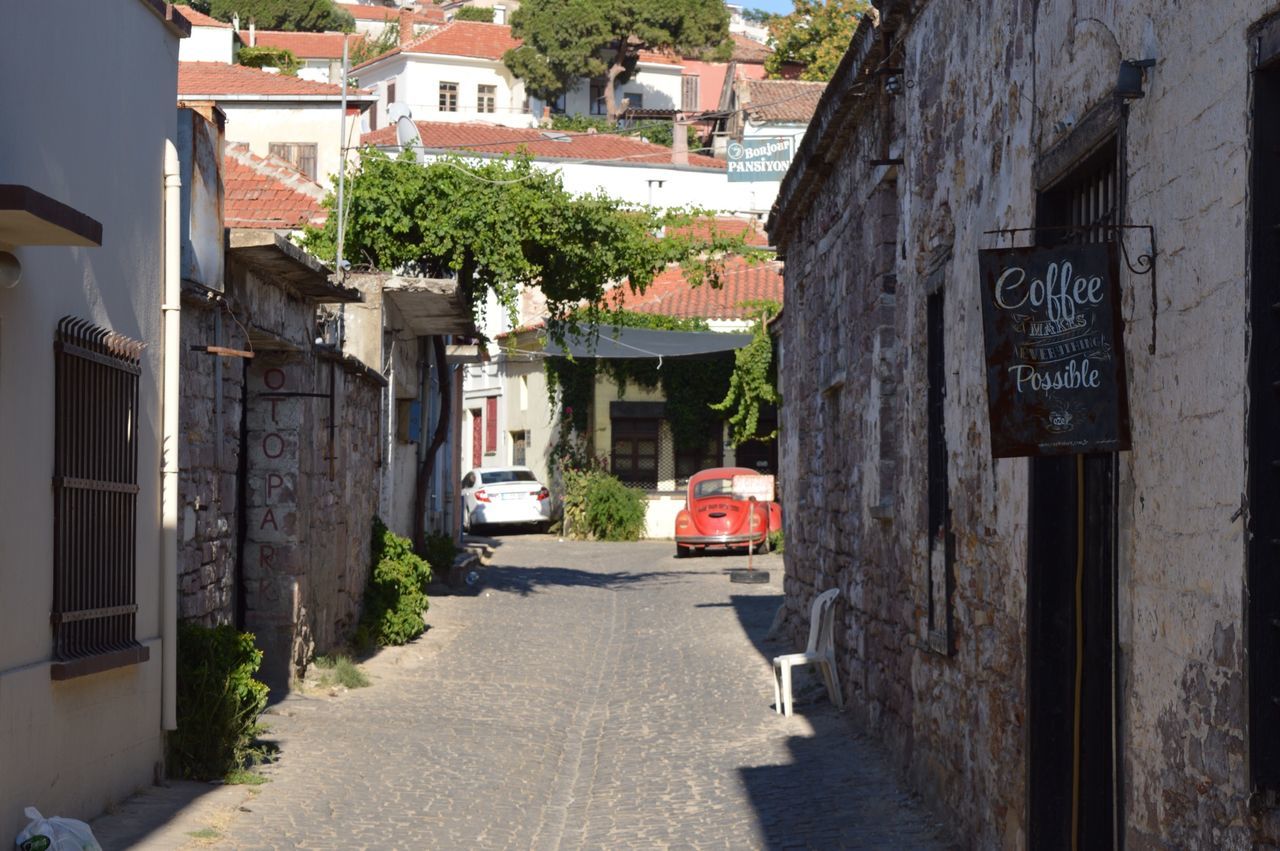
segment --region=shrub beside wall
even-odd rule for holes
[[[425,631],[424,613],[429,606],[425,590],[432,577],[431,569],[426,561],[414,554],[410,540],[392,533],[379,519],[375,519],[372,540],[372,554],[373,567],[364,597],[364,607],[355,642],[358,647],[388,646],[405,644]]]
[[[566,534],[574,538],[613,541],[638,541],[646,530],[646,499],[642,493],[621,483],[618,479],[602,471],[586,471],[564,470],[564,522]]]
[[[228,624],[211,628],[192,623],[179,623],[177,649],[177,729],[168,735],[169,774],[175,777],[199,780],[217,780],[244,766],[251,753],[253,741],[260,729],[257,722],[268,701],[268,686],[252,677],[261,664],[262,654],[255,646],[253,634],[238,632]]]

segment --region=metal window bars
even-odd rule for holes
[[[77,318],[65,316],[57,325],[55,341],[54,593],[51,617],[54,641],[52,678],[61,679],[144,660],[147,654],[136,640],[136,544],[140,358],[144,344]]]

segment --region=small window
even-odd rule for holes
[[[675,476],[678,481],[686,481],[699,471],[720,466],[722,462],[722,446],[721,435],[717,433],[707,439],[704,444],[692,448],[678,447],[675,454]],[[718,421],[715,427],[719,428]]]
[[[496,85],[491,85],[481,84],[477,86],[477,111],[481,113],[492,113],[496,112]]]
[[[639,110],[643,108],[643,95],[635,92],[624,92],[623,98],[625,107],[630,110]]]
[[[659,420],[646,418],[618,418],[612,420],[612,445],[611,450],[612,472],[616,477],[625,482],[655,487],[657,483],[659,440]]]
[[[606,80],[599,78],[591,80],[590,85],[589,93],[590,101],[590,114],[595,115],[607,115],[606,88]]]
[[[682,75],[682,109],[687,112],[699,111],[700,81],[698,75]]]
[[[501,4],[498,4],[493,7],[493,23],[502,25],[506,25],[507,7]]]
[[[269,144],[269,154],[289,162],[298,171],[313,181],[317,179],[317,143],[280,143],[274,142]]]
[[[58,681],[148,660],[150,651],[136,640],[136,550],[135,519],[138,515],[139,394],[140,358],[143,344],[69,316],[60,322],[55,339],[53,497],[54,504],[53,653],[52,678]]]
[[[565,114],[567,110],[566,101],[566,95],[562,93],[547,105],[549,105],[553,114]]]
[[[439,111],[444,112],[458,112],[458,84],[455,82],[439,82]]]
[[[511,432],[512,450],[512,464],[519,466],[524,466],[527,462],[528,431],[522,430]]]
[[[396,101],[396,83],[392,81],[387,84],[387,102],[389,106]]]

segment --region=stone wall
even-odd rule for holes
[[[216,345],[242,350],[247,346],[243,331],[220,303],[202,294],[191,293],[184,300],[181,331],[182,342],[180,387],[181,397],[179,459],[179,617],[209,625],[233,622],[235,614],[235,569],[238,541],[240,435],[245,361],[194,350],[196,346]]]
[[[858,717],[890,743],[919,787],[951,812],[960,835],[976,848],[1027,846],[1026,677],[1028,462],[991,459],[976,252],[995,245],[990,229],[1033,225],[1037,190],[1052,178],[1045,167],[1099,110],[1117,110],[1127,222],[1154,225],[1160,250],[1154,301],[1151,277],[1121,273],[1134,447],[1120,456],[1118,589],[1122,787],[1119,797],[1127,848],[1275,845],[1275,817],[1263,806],[1250,813],[1245,636],[1245,434],[1249,279],[1250,29],[1280,4],[1234,1],[1217,4],[1209,19],[1164,2],[878,2],[883,19],[861,68],[874,70],[883,33],[889,31],[908,85],[893,105],[892,146],[905,160],[893,173],[877,166],[884,127],[872,75],[829,123],[814,163],[829,170],[815,191],[788,202],[771,228],[786,257],[783,488],[788,526],[786,597],[794,638],[799,643],[813,592],[838,585],[847,600],[838,650],[847,694]],[[955,544],[952,653],[941,652],[928,634],[926,299],[938,287],[945,297],[947,467]],[[1121,58],[1156,58],[1144,97],[1120,109],[1111,98]],[[1147,248],[1134,234],[1130,253]]]

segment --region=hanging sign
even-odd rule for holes
[[[1131,446],[1119,301],[1117,252],[1113,242],[1043,248],[1020,248],[979,251],[979,259],[989,407],[993,458],[1127,450]]]
[[[729,182],[764,181],[780,181],[788,170],[792,159],[793,141],[792,137],[759,137],[730,142],[727,147],[727,174]]]

